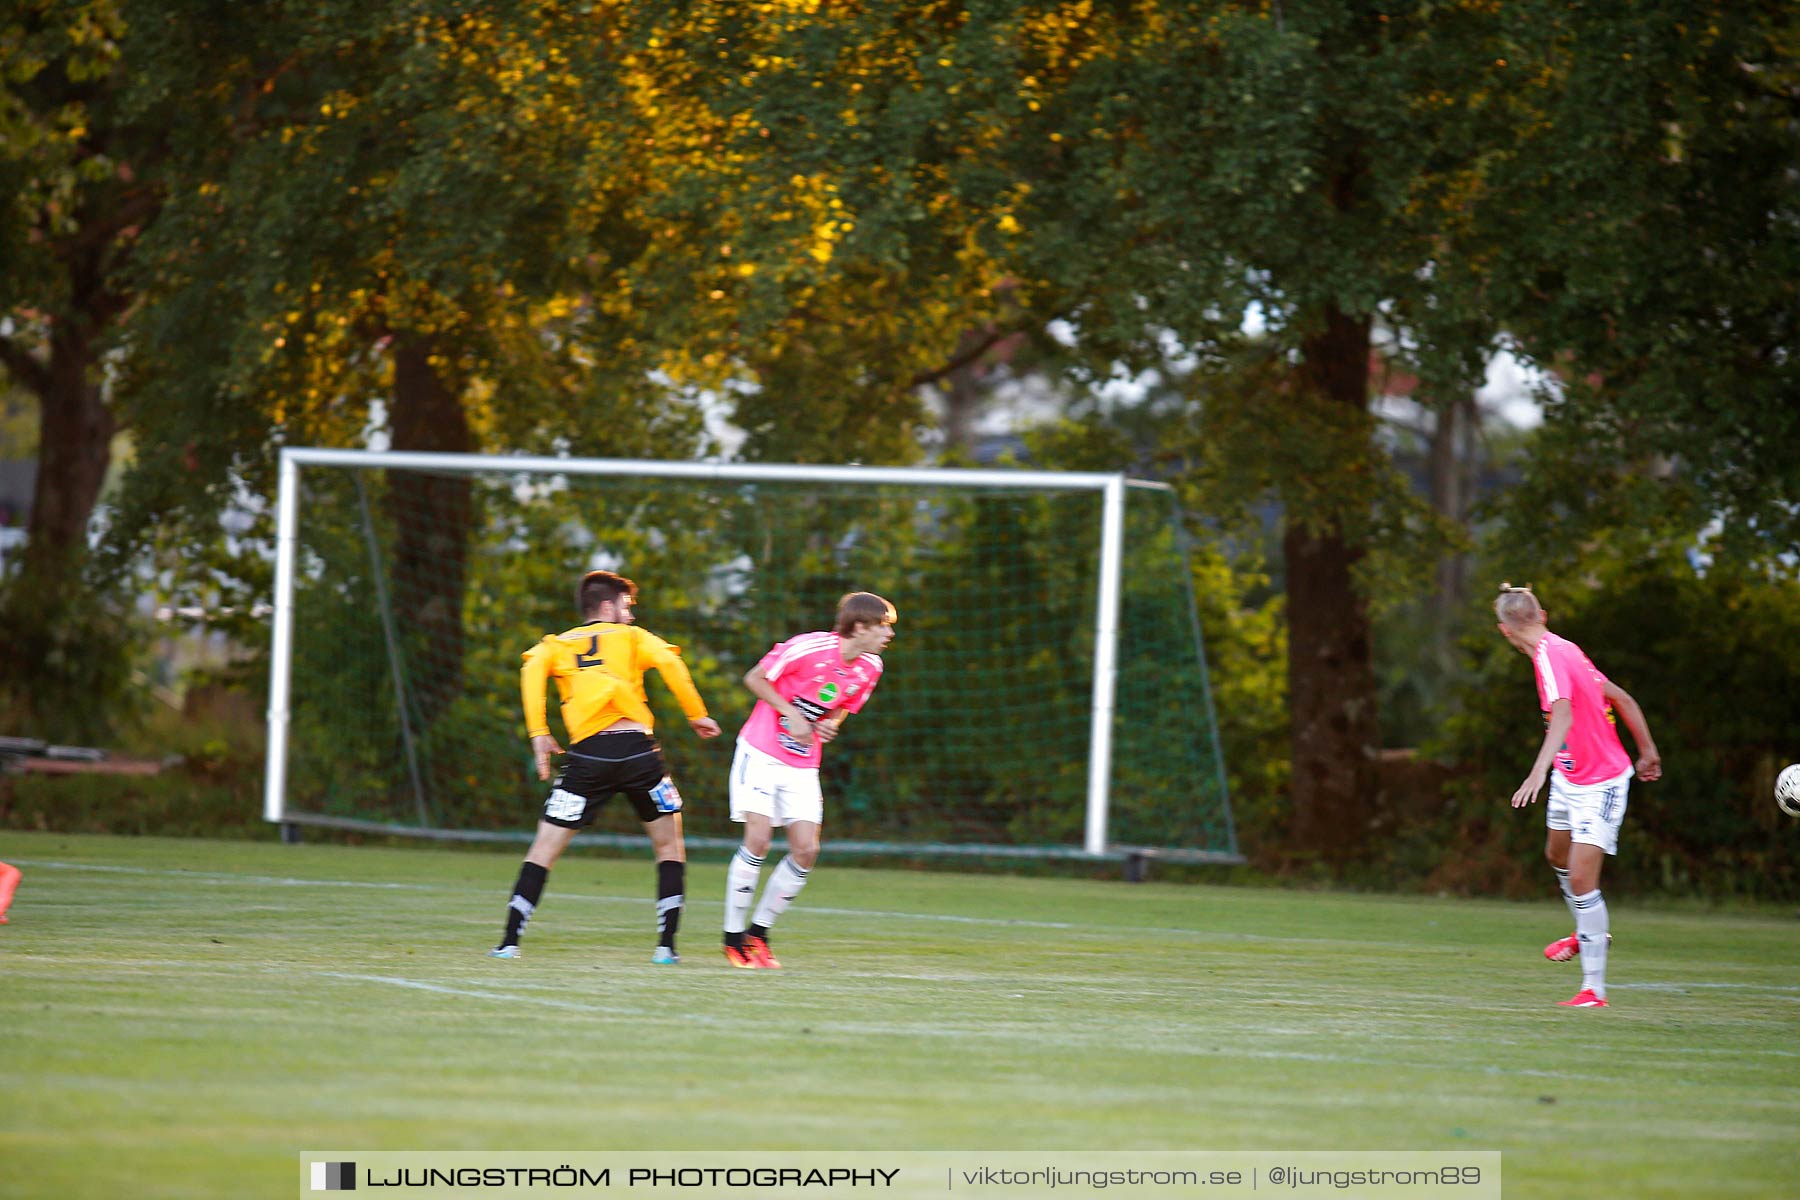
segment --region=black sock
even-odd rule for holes
[[[769,932],[769,927],[763,925],[751,923],[746,932],[747,936],[754,937],[767,941]]]
[[[658,901],[657,906],[659,925],[658,945],[673,951],[684,899],[684,885],[685,863],[678,861],[658,861],[657,866]]]
[[[518,945],[524,927],[532,914],[542,894],[547,878],[547,868],[526,860],[522,865],[508,906],[506,924],[501,947]]]
[[[745,933],[741,931],[734,932],[730,931],[726,931],[723,935],[723,945],[730,947],[742,948],[744,943]]]

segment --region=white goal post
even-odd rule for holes
[[[1092,600],[1092,677],[1089,685],[1085,803],[1080,850],[1068,856],[1117,857],[1132,848],[1108,839],[1115,746],[1115,724],[1128,489],[1168,491],[1167,485],[1129,480],[1122,474],[1024,470],[787,465],[485,455],[289,447],[280,452],[264,806],[265,820],[286,825],[293,822],[389,829],[394,823],[333,819],[295,809],[288,794],[295,702],[295,671],[297,588],[320,573],[321,555],[303,537],[304,473],[327,471],[354,476],[365,525],[372,520],[362,480],[373,471],[385,477],[416,472],[428,478],[533,481],[531,486],[566,488],[581,480],[622,480],[679,489],[718,485],[795,485],[828,496],[833,489],[915,488],[923,495],[958,491],[1085,494],[1098,502],[1097,557]],[[373,577],[372,605],[383,610],[398,703],[407,702],[384,579],[396,568],[385,566],[380,536],[367,531],[368,556],[358,569]],[[1226,845],[1209,847],[1156,847],[1154,856],[1186,861],[1235,862],[1239,859],[1226,808]],[[685,632],[648,619],[648,627],[680,644]],[[1208,686],[1205,715],[1216,766],[1217,741]],[[419,825],[429,824],[427,799],[418,797]],[[904,632],[909,597],[896,594]],[[410,759],[415,753],[408,732],[403,755]],[[754,659],[766,646],[742,647]],[[985,846],[981,852],[1006,853],[1005,847]],[[624,561],[619,569],[633,575],[633,562]],[[807,617],[793,615],[797,632]],[[1199,655],[1197,618],[1193,650]],[[1223,771],[1216,781],[1223,801]]]

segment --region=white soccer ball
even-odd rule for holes
[[[1786,767],[1778,774],[1774,791],[1776,802],[1784,812],[1791,816],[1800,817],[1800,762]]]

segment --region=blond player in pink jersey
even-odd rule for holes
[[[778,969],[768,941],[770,927],[803,888],[818,855],[823,803],[818,775],[823,745],[836,737],[844,717],[863,708],[882,676],[881,652],[892,640],[897,613],[892,603],[870,592],[852,592],[840,600],[833,630],[799,634],[774,646],[743,677],[757,700],[738,738],[730,782],[731,819],[744,825],[743,842],[729,865],[725,904],[723,953],[732,966],[745,969]],[[774,827],[784,827],[789,852],[772,871],[752,920],[750,911]]]
[[[1549,776],[1546,853],[1577,926],[1575,933],[1545,946],[1546,959],[1565,962],[1579,952],[1583,974],[1582,989],[1562,1007],[1607,1008],[1605,970],[1610,937],[1608,912],[1598,884],[1605,855],[1615,853],[1631,777],[1648,782],[1661,777],[1660,757],[1641,710],[1633,698],[1599,671],[1577,645],[1547,630],[1547,614],[1529,588],[1506,585],[1494,604],[1500,635],[1533,662],[1540,704],[1547,726],[1544,741],[1528,776],[1510,799],[1514,809],[1533,803]],[[1623,717],[1639,750],[1635,767],[1615,729],[1614,713]]]

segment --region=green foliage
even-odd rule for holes
[[[0,315],[6,318],[0,345],[10,366],[48,341],[52,324],[75,316],[94,317],[93,304],[155,210],[154,194],[141,175],[159,140],[154,122],[133,123],[119,111],[118,83],[125,31],[118,4],[110,0],[23,0],[0,15],[0,198]],[[107,317],[117,316],[116,304],[103,304]],[[103,328],[88,328],[83,336],[104,334]]]
[[[1138,404],[1104,412],[1087,406],[1081,416],[1032,432],[1026,440],[1034,464],[1058,469],[1172,474],[1182,542],[1165,552],[1183,555],[1192,597],[1181,597],[1204,642],[1203,680],[1167,681],[1162,709],[1138,714],[1141,725],[1126,723],[1139,738],[1124,753],[1143,768],[1164,770],[1185,739],[1210,738],[1209,732],[1183,723],[1198,695],[1209,698],[1240,848],[1260,863],[1277,859],[1288,819],[1287,654],[1284,597],[1273,585],[1264,550],[1254,533],[1256,518],[1229,469],[1231,454],[1213,455],[1204,433],[1210,416],[1173,389],[1162,389]],[[1210,749],[1201,749],[1188,770],[1220,769]],[[1138,587],[1175,575],[1146,569]],[[1135,495],[1132,504],[1140,520],[1151,505]]]
[[[112,381],[107,359],[118,354],[118,319],[132,301],[122,270],[157,206],[156,190],[142,176],[159,153],[161,112],[133,120],[118,104],[124,27],[118,4],[105,0],[25,0],[0,12],[0,362],[6,391],[32,394],[22,413],[9,394],[0,424],[0,452],[34,453],[40,472],[25,545],[0,586],[0,708],[18,731],[82,741],[131,722],[136,694],[133,673],[143,656],[126,594],[106,580],[92,605],[80,598],[92,509],[103,484],[115,426],[107,398]]]
[[[209,4],[149,5],[139,14],[132,102],[149,107],[170,96],[204,97],[178,129],[165,214],[150,234],[138,278],[152,300],[138,315],[139,351],[132,359],[132,419],[161,435],[143,450],[114,525],[115,548],[129,554],[156,525],[202,541],[220,509],[274,491],[273,453],[280,444],[359,445],[375,429],[403,441],[449,435],[443,412],[409,426],[397,358],[422,346],[424,373],[466,423],[470,436],[438,448],[684,455],[694,445],[697,423],[687,406],[645,380],[651,363],[631,351],[633,330],[577,288],[583,247],[570,241],[577,207],[605,200],[582,190],[581,163],[622,129],[606,71],[570,72],[602,33],[578,15],[531,4],[473,16],[458,5],[273,5],[228,19]]]
[[[190,687],[183,711],[156,704],[123,709],[141,717],[126,728],[102,730],[91,724],[80,727],[88,745],[99,739],[117,757],[161,762],[164,768],[155,775],[112,775],[99,773],[0,775],[0,827],[67,832],[194,837],[271,838],[275,832],[262,818],[264,727],[260,714],[266,703],[266,679],[252,678],[207,685],[214,702],[197,704],[196,688]],[[116,741],[97,738],[100,732],[116,733]]]
[[[61,833],[273,840],[276,829],[261,819],[260,772],[240,762],[237,769],[223,776],[215,769],[182,767],[153,776],[110,776],[101,774],[0,776],[0,827]]]
[[[146,695],[143,683],[150,635],[145,623],[128,608],[129,597],[47,595],[28,589],[28,581],[14,580],[0,588],[0,662],[0,722],[8,735],[87,745],[103,743],[141,716]]]
[[[1283,596],[1269,588],[1269,578],[1252,552],[1230,553],[1218,539],[1204,536],[1196,540],[1191,552],[1193,585],[1206,647],[1224,761],[1228,768],[1229,790],[1241,848],[1254,862],[1268,864],[1280,858],[1289,814],[1288,781],[1290,758],[1287,722],[1287,646]]]
[[[1800,593],[1793,580],[1717,563],[1702,573],[1672,554],[1658,559],[1590,563],[1591,570],[1531,580],[1557,632],[1581,644],[1599,668],[1640,702],[1664,763],[1661,781],[1633,784],[1618,857],[1607,864],[1608,880],[1630,890],[1791,900],[1800,895],[1800,875],[1787,841],[1793,830],[1772,799],[1773,774],[1796,756],[1790,732],[1800,727]],[[1438,846],[1430,852],[1421,838],[1400,852],[1413,858],[1434,852],[1436,877],[1451,887],[1530,894],[1541,891],[1542,808],[1513,813],[1505,804],[1535,755],[1543,733],[1529,663],[1491,633],[1492,613],[1471,614],[1470,676],[1439,748],[1467,774],[1429,835]]]
[[[28,391],[9,380],[0,379],[0,459],[15,460],[33,457],[37,452],[39,419],[37,399]]]
[[[1800,457],[1792,450],[1800,433],[1800,368],[1794,314],[1800,310],[1800,222],[1790,170],[1800,158],[1800,130],[1793,113],[1800,11],[1780,3],[1656,5],[1628,13],[1607,7],[1506,5],[1512,36],[1545,81],[1527,100],[1540,119],[1519,125],[1515,151],[1491,158],[1492,174],[1475,210],[1481,222],[1503,236],[1511,252],[1494,258],[1489,295],[1533,355],[1562,375],[1563,385],[1546,397],[1555,453],[1536,460],[1528,494],[1558,497],[1541,524],[1560,526],[1561,541],[1582,541],[1593,529],[1574,493],[1650,463],[1666,486],[1639,491],[1639,501],[1663,501],[1678,514],[1698,495],[1704,512],[1724,518],[1723,540],[1732,555],[1766,559],[1800,549]]]

